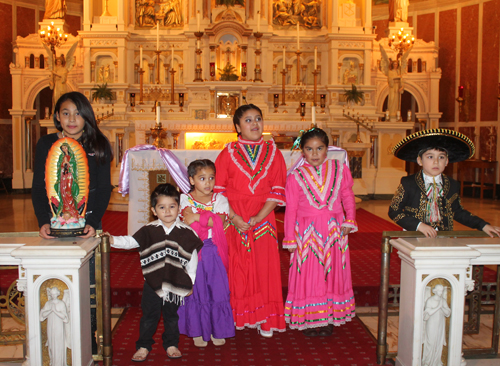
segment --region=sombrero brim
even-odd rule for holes
[[[475,152],[475,147],[472,141],[466,136],[461,133],[452,130],[442,129],[430,129],[417,132],[408,136],[399,142],[393,149],[393,154],[398,158],[406,161],[415,162],[417,161],[418,154],[421,150],[429,148],[435,148],[439,147],[445,149],[448,153],[448,158],[450,163],[459,162],[471,158]]]

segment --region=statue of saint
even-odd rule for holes
[[[346,85],[357,84],[358,80],[357,70],[356,70],[355,66],[354,61],[350,61],[349,64],[349,68],[348,68],[344,71],[343,80],[343,84]]]
[[[68,143],[63,143],[60,148],[62,152],[59,158],[57,176],[58,180],[54,188],[59,196],[59,202],[61,203],[58,208],[57,215],[60,221],[64,221],[65,223],[78,222],[79,220],[79,214],[76,203],[76,199],[79,194],[79,189],[77,173],[77,163],[73,152]]]
[[[46,346],[48,347],[50,362],[50,366],[67,366],[66,350],[67,346],[67,337],[65,333],[65,324],[69,323],[68,310],[65,301],[58,299],[60,292],[56,286],[52,288],[47,288],[47,294],[48,300],[40,312],[40,321],[42,322],[47,319],[47,339]],[[65,296],[70,296],[66,292],[65,290]]]
[[[423,335],[423,347],[422,366],[441,366],[442,347],[446,345],[445,326],[445,318],[451,316],[451,311],[447,303],[446,295],[444,286],[439,284],[434,287],[432,291],[434,295],[428,298],[425,302],[423,317],[424,322]]]
[[[409,0],[389,0],[389,21],[400,22],[407,22],[408,14],[408,12]]]
[[[68,92],[67,85],[67,75],[72,69],[75,63],[75,59],[74,54],[78,45],[78,40],[72,46],[68,52],[66,58],[63,53],[59,57],[55,57],[55,53],[52,53],[51,49],[44,43],[43,44],[47,52],[48,65],[51,72],[49,83],[50,88],[53,90],[52,105],[52,111],[54,111],[54,107],[60,96]]]
[[[395,121],[397,117],[397,113],[400,109],[400,103],[401,95],[404,91],[404,85],[402,75],[406,72],[408,56],[412,48],[411,46],[403,55],[401,59],[401,67],[398,60],[390,60],[382,44],[380,44],[381,56],[381,70],[387,77],[388,85],[389,89],[388,94],[388,105],[387,109],[389,112],[390,120]]]
[[[45,3],[45,8],[44,19],[64,19],[65,17],[66,11],[67,9],[65,0],[46,0]]]

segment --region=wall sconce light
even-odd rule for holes
[[[179,100],[180,112],[183,112],[184,98],[184,93],[179,93],[178,96],[179,96]]]
[[[322,110],[321,113],[325,113],[326,101],[326,94],[320,94],[320,106]]]
[[[301,121],[305,121],[306,105],[306,103],[302,102],[300,104],[300,111]]]
[[[210,71],[211,81],[214,81],[215,79],[215,62],[210,62]]]
[[[279,99],[279,94],[275,94],[273,95],[274,99],[274,109],[275,107],[274,113],[278,113]]]
[[[459,113],[463,112],[462,111],[462,105],[464,101],[464,86],[462,85],[461,84],[458,88],[458,96],[456,99],[456,100],[459,104]]]

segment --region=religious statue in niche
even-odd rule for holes
[[[64,19],[65,17],[66,11],[67,9],[65,0],[46,0],[45,3],[45,8],[44,19]]]
[[[348,66],[346,66],[344,71],[343,76],[342,84],[347,85],[354,84],[358,84],[358,68],[355,62],[355,60],[348,60]]]
[[[45,175],[46,187],[49,203],[53,215],[50,223],[52,236],[60,237],[67,236],[77,236],[82,235],[85,227],[85,215],[88,197],[88,188],[89,182],[88,163],[85,151],[81,145],[74,139],[63,137],[54,143],[48,153],[46,164],[46,171]]]
[[[68,92],[67,83],[67,78],[68,74],[74,67],[76,59],[74,54],[78,45],[78,41],[73,44],[67,53],[65,58],[64,54],[62,54],[58,57],[51,50],[46,43],[42,43],[46,50],[47,54],[48,67],[51,72],[49,83],[50,90],[53,90],[52,103],[52,112],[54,109],[55,104],[60,96]]]
[[[155,0],[136,0],[136,25],[140,27],[148,27],[148,28],[156,26],[156,22],[160,22],[160,25],[171,27],[179,27],[183,26],[182,7],[182,0],[168,0],[155,2]]]
[[[429,285],[426,289],[425,303],[423,317],[424,324],[423,329],[423,337],[422,341],[423,345],[422,366],[439,366],[443,365],[441,359],[443,346],[447,346],[446,337],[446,317],[450,317],[451,311],[447,302],[447,288],[440,284],[436,284],[432,290],[433,296],[430,296]]]
[[[286,26],[299,24],[310,29],[321,29],[321,0],[274,0],[273,5],[273,25]]]
[[[71,348],[70,308],[70,299],[69,290],[65,290],[62,301],[59,299],[60,291],[57,287],[47,288],[47,301],[40,312],[40,322],[47,320],[47,341],[45,345],[48,349],[51,366],[67,366],[66,348]]]
[[[234,95],[223,93],[217,95],[217,118],[231,117],[239,106],[239,95]]]
[[[408,12],[409,0],[389,0],[389,21],[398,22],[407,22]]]
[[[380,49],[382,57],[381,60],[381,70],[387,77],[388,85],[389,89],[388,94],[388,105],[387,109],[389,113],[389,117],[391,121],[397,121],[397,112],[400,111],[401,96],[404,91],[404,85],[402,76],[406,73],[409,54],[412,48],[411,46],[402,56],[400,60],[393,60],[389,58],[382,44],[380,44]]]

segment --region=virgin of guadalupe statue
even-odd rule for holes
[[[404,85],[402,77],[405,72],[406,74],[408,57],[412,47],[409,48],[403,55],[400,60],[390,60],[382,44],[380,44],[381,58],[381,70],[387,77],[389,90],[388,95],[388,109],[391,122],[396,120],[397,113],[400,109],[400,97],[404,90]]]
[[[67,346],[65,331],[65,324],[69,323],[68,310],[65,302],[59,299],[60,291],[56,286],[52,288],[47,288],[47,295],[48,299],[44,306],[40,312],[40,321],[42,322],[47,319],[47,341],[45,345],[48,347],[48,350],[51,366],[67,366],[66,350]]]
[[[67,83],[67,76],[74,66],[75,62],[74,54],[78,45],[78,40],[71,47],[66,56],[66,58],[62,53],[58,58],[46,44],[42,42],[47,52],[48,63],[51,74],[49,82],[49,87],[53,90],[52,103],[52,112],[54,109],[55,104],[60,96],[68,92]]]
[[[65,137],[55,142],[50,149],[47,157],[46,170],[46,186],[49,202],[53,215],[51,219],[51,235],[56,236],[73,236],[82,235],[85,225],[85,212],[87,203],[89,178],[88,171],[88,163],[85,151],[81,145],[75,140]]]

